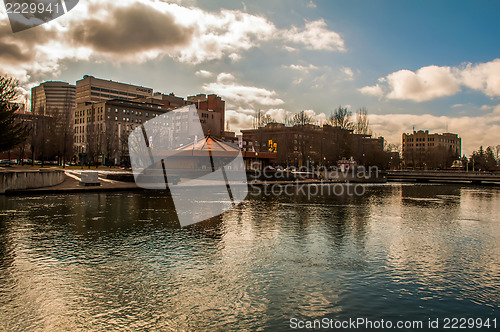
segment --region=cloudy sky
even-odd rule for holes
[[[324,121],[338,105],[350,107],[354,113],[360,107],[367,107],[374,134],[384,136],[389,143],[400,144],[402,133],[422,129],[438,132],[447,131],[457,133],[463,138],[463,150],[468,154],[480,146],[500,145],[500,44],[498,40],[500,1],[382,1],[272,0],[261,1],[199,0],[173,1],[151,0],[80,0],[77,6],[65,15],[46,24],[13,34],[4,8],[0,7],[0,74],[16,77],[27,91],[34,85],[47,80],[60,80],[73,83],[85,74],[149,87],[161,92],[185,96],[200,93],[217,93],[226,100],[228,121],[231,130],[250,127],[256,111],[261,110],[279,120],[290,114],[306,109],[319,122]]]

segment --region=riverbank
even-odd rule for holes
[[[133,182],[124,182],[111,180],[100,178],[100,186],[84,186],[80,185],[80,179],[67,173],[66,174],[64,181],[58,185],[47,187],[30,189],[10,190],[5,192],[6,195],[38,194],[72,193],[96,192],[109,191],[120,191],[125,190],[129,191],[142,190],[144,189],[139,187]]]
[[[12,191],[16,192],[33,189],[50,187],[58,185],[64,182],[65,178],[65,172],[57,169],[2,169],[0,171],[0,194]]]
[[[133,191],[148,190],[141,187],[137,186],[133,179],[133,174],[129,172],[111,171],[99,171],[99,186],[84,186],[80,184],[81,174],[87,172],[87,170],[66,170],[65,174],[65,178],[63,182],[57,185],[40,188],[9,190],[5,193],[6,195],[45,194],[74,193],[102,192],[111,191]],[[347,182],[328,181],[317,179],[294,179],[296,180],[253,181],[243,182],[239,185],[261,186],[280,185],[278,186],[299,185],[331,185]],[[196,186],[210,187],[221,186],[219,182],[211,183],[207,183],[200,184],[196,182]],[[165,189],[159,186],[158,190]],[[233,186],[239,184],[232,184]]]

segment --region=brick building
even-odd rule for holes
[[[368,135],[361,135],[353,134],[351,130],[343,129],[326,124],[322,126],[310,124],[289,127],[281,123],[270,123],[257,129],[242,130],[243,151],[269,152],[271,143],[271,150],[275,150],[277,157],[275,161],[277,165],[288,166],[292,165],[298,167],[303,165],[336,166],[338,159],[353,157],[361,163],[372,163],[375,155],[383,153],[384,138],[372,138]]]
[[[224,136],[225,126],[225,101],[220,97],[214,94],[199,94],[194,96],[188,96],[186,100],[186,104],[194,104],[199,111],[204,111],[204,114],[208,114],[208,116],[202,117],[200,113],[200,120],[202,120],[202,127],[205,121],[205,128],[210,129],[212,136],[220,138],[220,137]]]

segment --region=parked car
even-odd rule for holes
[[[11,161],[9,160],[0,160],[0,167],[11,167]]]

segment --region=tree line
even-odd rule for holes
[[[367,109],[364,107],[359,108],[354,115],[347,107],[338,106],[337,108],[333,110],[326,122],[328,124],[339,128],[352,131],[356,134],[370,135],[374,134],[370,127],[369,122]],[[284,122],[286,126],[301,126],[311,124],[319,124],[314,119],[303,110],[290,117],[286,116]],[[263,127],[270,123],[277,123],[278,121],[268,114],[262,115],[262,112],[259,110],[256,115],[253,122],[253,127],[255,128]]]
[[[0,152],[7,151],[16,146],[24,142],[30,133],[30,129],[27,124],[16,120],[14,113],[19,109],[19,105],[15,102],[18,96],[17,83],[14,79],[0,76]]]
[[[64,165],[64,161],[70,160],[73,155],[73,138],[71,104],[64,109],[54,109],[50,110],[51,116],[45,116],[45,110],[37,110],[24,116],[21,113],[18,117],[15,112],[19,110],[18,97],[18,82],[12,78],[0,76],[0,152],[12,152],[19,158],[21,165],[26,159],[31,160],[30,164],[34,164],[36,160],[57,160],[59,165]]]
[[[461,160],[462,167],[468,170],[481,171],[490,171],[499,170],[500,162],[500,145],[496,145],[495,147],[490,146],[485,149],[481,145],[478,150],[474,151],[469,158],[464,155]]]

